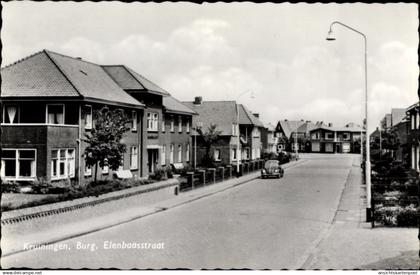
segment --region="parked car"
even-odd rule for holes
[[[269,160],[265,162],[264,167],[261,171],[261,176],[262,178],[275,177],[279,178],[283,177],[284,173],[284,171],[280,164],[278,160]]]

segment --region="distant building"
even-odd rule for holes
[[[317,124],[319,125],[310,131],[311,152],[334,153],[360,153],[360,144],[361,133],[366,131],[358,125],[354,124],[348,124],[344,127],[333,127],[332,124],[327,125],[323,124]],[[358,148],[356,144],[359,144]]]
[[[276,135],[275,128],[276,127],[269,123],[261,130],[261,139],[264,153],[277,153],[277,150],[278,138]]]
[[[408,126],[408,130],[407,143],[410,150],[410,165],[411,169],[416,170],[414,171],[420,172],[420,163],[419,165],[420,159],[420,109],[419,102],[418,102],[408,107],[406,111]]]
[[[193,102],[182,102],[195,112],[199,115],[193,117],[192,128],[200,127],[205,133],[209,126],[213,124],[217,126],[216,130],[221,131],[220,140],[212,148],[210,153],[218,164],[223,165],[236,164],[239,158],[243,161],[248,161],[260,159],[262,150],[261,131],[264,127],[263,123],[251,112],[243,104],[238,104],[234,101],[203,101],[201,97],[196,97]],[[193,150],[196,149],[197,160],[197,164],[200,165],[205,154],[206,149],[199,134],[194,129],[193,133]],[[239,110],[239,128],[237,122],[237,110]],[[237,144],[239,137],[239,149]],[[197,144],[194,143],[197,139]]]
[[[275,130],[278,138],[278,151],[295,151],[295,147],[297,142],[298,150],[300,152],[310,152],[310,138],[309,131],[316,127],[316,125],[310,121],[300,120],[289,120],[285,119],[278,122]]]

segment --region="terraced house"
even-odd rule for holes
[[[264,126],[257,116],[252,113],[244,106],[233,101],[203,101],[201,97],[196,97],[194,102],[184,102],[187,106],[195,111],[198,115],[193,117],[193,128],[201,127],[205,133],[209,126],[213,124],[217,126],[216,130],[221,131],[220,138],[218,142],[213,146],[210,152],[218,164],[223,165],[236,164],[240,155],[240,161],[249,161],[259,159],[262,151],[261,130]],[[206,148],[197,132],[193,131],[193,142],[197,139],[196,146],[196,158],[199,166],[205,154]],[[239,128],[237,121],[237,109],[239,112]],[[237,146],[239,137],[239,148]]]
[[[175,166],[175,168],[180,168],[188,165],[191,160],[191,129],[192,117],[195,112],[174,98],[168,92],[128,67],[123,65],[111,65],[102,67],[121,88],[137,100],[146,106],[144,121],[145,125],[143,134],[146,140],[146,147],[143,153],[147,156],[146,160],[148,173],[153,174],[159,169]]]
[[[57,181],[65,179],[77,180],[81,183],[92,180],[92,169],[85,165],[83,154],[86,145],[81,139],[94,127],[93,110],[106,106],[121,109],[132,118],[131,129],[124,139],[128,149],[121,168],[130,170],[133,175],[139,177],[146,176],[141,151],[145,144],[142,132],[145,105],[136,100],[117,85],[99,65],[46,50],[43,50],[1,69],[2,84],[1,91],[2,120],[1,127],[1,176],[2,180],[31,181],[42,178],[51,181]],[[112,177],[114,173],[108,169],[99,170],[100,178]]]
[[[178,101],[167,92],[138,73],[122,65],[104,66],[49,51],[43,50],[1,69],[2,82],[1,93],[2,122],[1,127],[1,144],[2,148],[1,175],[2,180],[21,181],[32,181],[42,178],[53,182],[65,179],[69,179],[84,183],[90,181],[93,176],[93,169],[86,166],[83,155],[86,145],[83,141],[85,134],[90,132],[95,122],[93,118],[94,110],[105,107],[122,109],[131,119],[130,128],[122,140],[128,148],[119,171],[111,171],[107,167],[98,170],[98,179],[113,178],[122,172],[127,177],[146,177],[160,168],[175,163],[187,164],[190,160],[190,125],[194,112]]]

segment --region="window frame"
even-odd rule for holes
[[[182,133],[182,116],[178,116],[178,132],[181,133]]]
[[[183,147],[182,144],[178,144],[177,149],[178,147],[177,156],[177,163],[182,163],[182,158],[183,160],[182,155],[182,151]]]
[[[175,146],[174,144],[170,144],[170,161],[169,159],[170,164],[173,164],[174,162]]]
[[[186,157],[185,155],[186,162],[190,162],[190,144],[189,142],[186,146]]]
[[[87,120],[86,118],[88,117],[84,117],[84,129],[87,130],[91,130],[93,127],[93,110],[92,105],[83,105],[83,108],[89,107],[90,109],[90,124],[91,125],[87,124]],[[87,113],[82,110],[82,114],[85,116]]]
[[[2,117],[2,123],[5,124],[9,125],[10,124],[20,124],[20,106],[17,104],[11,104],[5,103],[7,104],[3,104]],[[12,122],[6,123],[6,114],[8,118],[8,115],[6,111],[7,107],[11,107],[9,106],[15,106],[17,108],[16,113],[16,118],[17,122],[15,123]]]
[[[162,166],[166,165],[166,145],[163,145],[161,151],[161,164]]]
[[[138,147],[136,146],[131,146],[130,149],[130,170],[137,170],[138,168]],[[135,163],[132,161],[135,160]],[[132,157],[135,156],[135,158]],[[134,164],[136,165],[134,166],[133,164]]]
[[[138,112],[136,110],[132,110],[131,115],[132,115],[131,122],[132,123],[131,127],[131,131],[133,132],[137,132],[138,116]]]
[[[51,104],[46,104],[46,124],[51,125],[65,125],[65,104],[55,103]],[[63,123],[59,123],[57,124],[53,123],[49,123],[49,106],[62,106],[63,114]]]
[[[5,171],[6,164],[5,160],[13,160],[13,159],[1,157],[1,173],[0,175],[2,179],[7,180],[32,181],[36,179],[37,165],[37,149],[35,148],[5,148],[1,150],[4,151],[15,151],[15,176],[6,176],[6,169]],[[20,176],[20,151],[34,151],[33,167],[31,163],[31,176],[28,177]],[[29,158],[23,158],[27,160]]]
[[[155,112],[147,112],[147,132],[158,132],[159,128],[159,113]]]
[[[214,159],[216,162],[220,162],[222,160],[221,157],[221,149],[219,148],[215,148],[213,154]],[[218,152],[218,154],[215,153]]]
[[[173,115],[171,117],[170,131],[172,134],[175,130],[175,119]]]
[[[75,177],[75,170],[76,152],[76,148],[72,148],[71,147],[67,148],[53,148],[50,150],[51,160],[50,170],[52,171],[50,173],[51,177],[51,181],[66,179],[71,179]],[[52,155],[53,151],[57,151],[57,162],[56,160],[55,166],[57,174],[53,175],[54,168]],[[60,164],[64,162],[64,174],[62,175],[61,173]],[[64,151],[64,159],[61,158],[61,151]],[[69,151],[73,151],[73,157],[71,158]],[[72,170],[73,171],[69,171],[69,166]]]

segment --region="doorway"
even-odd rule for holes
[[[157,168],[158,160],[158,154],[159,150],[157,149],[147,149],[148,157],[148,161],[147,166],[148,164],[148,170],[149,174],[154,174]]]

